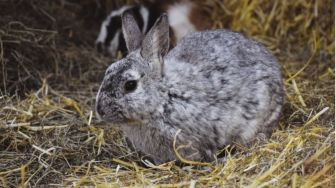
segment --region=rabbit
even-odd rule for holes
[[[107,69],[96,98],[96,113],[98,117],[106,122],[119,127],[136,150],[149,156],[155,164],[159,164],[183,158],[187,160],[200,161],[213,161],[216,157],[216,152],[228,145],[239,144],[245,145],[250,143],[261,135],[269,137],[278,124],[282,109],[284,93],[280,66],[274,56],[264,47],[257,42],[246,38],[241,34],[222,29],[212,30],[187,34],[173,49],[169,50],[169,26],[167,13],[161,15],[147,34],[143,35],[132,15],[126,12],[122,16],[122,29],[129,54],[124,58],[110,65]]]
[[[121,51],[124,56],[128,53],[123,35],[121,31],[121,14],[127,11],[132,13],[142,33],[147,33],[162,12],[167,12],[171,31],[171,46],[174,46],[176,42],[180,41],[183,36],[190,32],[204,30],[210,27],[209,23],[210,16],[200,9],[200,7],[197,3],[187,0],[171,0],[167,1],[159,1],[149,2],[132,6],[128,5],[123,6],[118,9],[112,11],[105,19],[102,23],[99,34],[95,42],[96,47],[99,52],[102,52],[112,57],[116,57],[118,51]]]

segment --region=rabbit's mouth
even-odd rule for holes
[[[119,126],[117,127],[122,126],[126,126],[124,125],[131,126],[129,125],[133,126],[141,124],[141,122],[137,120],[131,120],[127,119],[129,120],[117,121],[105,121],[107,122],[114,126]]]
[[[99,116],[99,119],[107,123],[118,126],[127,125],[132,125],[141,124],[141,121],[134,119],[132,119],[124,117],[117,116],[109,117],[103,116]]]
[[[112,124],[117,126],[130,125],[137,125],[141,124],[141,121],[130,119],[126,119],[128,120],[113,122]]]

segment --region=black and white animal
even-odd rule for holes
[[[128,6],[126,5],[118,9],[111,12],[101,24],[100,32],[96,40],[96,46],[99,52],[103,52],[113,57],[117,55],[117,51],[121,51],[125,55],[127,54],[127,50],[124,37],[122,31],[122,27],[121,14],[127,11],[132,13],[142,33],[146,33],[153,25],[156,20],[163,12],[167,12],[171,30],[172,45],[173,47],[176,42],[180,41],[183,36],[190,32],[208,29],[210,25],[209,18],[203,10],[195,3],[188,0],[182,0],[178,1],[174,0],[169,0],[167,1],[156,1],[149,3],[138,5]]]
[[[216,152],[228,145],[236,143],[241,144],[246,144],[260,137],[270,136],[273,130],[278,126],[278,122],[282,109],[284,94],[280,67],[276,59],[264,46],[237,33],[221,29],[187,34],[174,48],[169,51],[169,29],[168,16],[165,14],[158,18],[154,25],[145,36],[141,31],[134,17],[126,12],[122,16],[122,29],[129,54],[124,58],[110,65],[107,70],[96,99],[96,112],[100,118],[113,125],[118,125],[134,146],[138,150],[152,157],[156,164],[178,159],[173,148],[174,136],[179,153],[184,159],[210,161],[215,159]]]

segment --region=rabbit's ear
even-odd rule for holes
[[[139,27],[131,12],[129,11],[125,11],[122,15],[121,17],[122,21],[122,30],[123,34],[126,44],[128,51],[131,52],[139,48],[142,40],[143,39],[143,35],[139,28]]]
[[[145,59],[150,61],[161,60],[163,56],[165,56],[167,53],[169,49],[169,27],[168,18],[166,14],[162,14],[156,21],[154,25],[147,34],[142,42],[141,47],[141,56]]]

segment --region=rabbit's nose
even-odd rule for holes
[[[98,100],[96,106],[96,111],[99,119],[101,119],[101,116],[102,118],[105,114],[105,112],[104,111],[101,103],[100,100]]]

